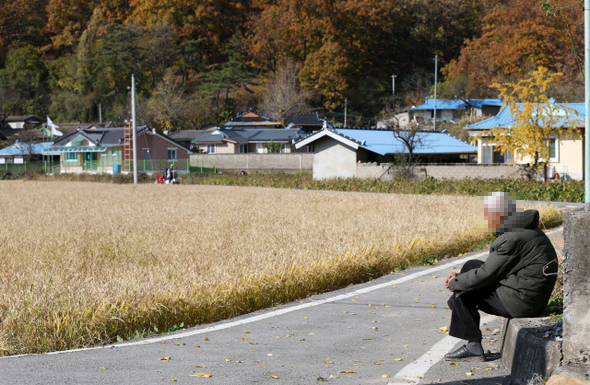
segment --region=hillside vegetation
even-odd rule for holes
[[[567,75],[555,97],[573,98],[583,91],[575,85],[581,78],[576,55],[582,52],[583,15],[581,2],[570,4],[562,0],[541,2],[537,0],[442,0],[192,0],[1,0],[0,8],[0,112],[11,115],[33,114],[42,117],[47,113],[57,122],[97,121],[100,109],[103,118],[119,124],[129,117],[129,91],[131,73],[137,76],[139,97],[138,120],[158,129],[193,129],[222,122],[239,112],[254,107],[273,118],[284,120],[291,113],[312,110],[342,112],[347,98],[349,115],[371,118],[391,104],[391,74],[397,74],[397,106],[420,104],[433,84],[434,56],[439,55],[442,81],[438,97],[462,97],[494,96],[489,84],[519,77],[540,65]],[[351,124],[366,124],[368,120],[358,119]]]

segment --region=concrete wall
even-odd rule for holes
[[[590,274],[590,211],[578,210],[566,213],[564,220],[564,228],[563,232],[564,242],[564,253],[563,274],[564,278],[563,293],[564,308],[563,315],[563,363],[568,364],[583,364],[587,370],[590,360],[590,282],[588,278]]]
[[[329,137],[322,137],[314,142],[315,152],[313,163],[313,179],[347,178],[356,177],[357,171],[357,157],[356,150],[341,143]]]
[[[487,179],[510,178],[524,178],[524,174],[519,166],[499,165],[453,164],[455,165],[418,165],[415,172],[418,177],[422,178],[428,176],[438,179],[451,179],[478,178]],[[357,163],[357,178],[377,178],[389,180],[393,178],[393,172],[386,172],[387,166],[368,163]]]
[[[263,154],[249,153],[247,154],[193,154],[190,158],[190,164],[194,167],[201,165],[201,159],[209,168],[215,163],[217,170],[224,172],[238,172],[242,170],[251,172],[262,171],[260,172],[277,171],[291,172],[312,171],[314,159],[314,154],[303,153],[291,154]]]

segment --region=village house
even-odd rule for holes
[[[132,152],[131,128],[129,124],[127,127],[121,127],[86,129],[79,129],[61,138],[54,143],[52,150],[61,153],[61,173],[72,172],[78,173],[85,172],[116,173],[120,171],[127,171],[131,170]],[[188,158],[191,153],[187,148],[165,135],[146,126],[137,127],[138,171],[160,171],[172,164],[178,169],[188,170]]]
[[[256,113],[251,110],[250,111],[240,114],[236,117],[223,124],[223,127],[227,129],[232,129],[236,130],[245,128],[254,129],[263,129],[282,128],[283,126],[281,122],[275,121],[271,119]]]
[[[553,177],[553,171],[558,173],[560,177],[566,176],[573,179],[582,180],[584,173],[584,137],[585,107],[584,103],[556,103],[556,105],[564,107],[563,112],[567,113],[565,107],[572,109],[574,113],[573,119],[577,121],[577,125],[580,129],[580,134],[573,137],[547,138],[551,143],[552,153],[548,163],[549,167],[549,178]],[[477,140],[478,155],[477,160],[479,164],[506,164],[514,162],[521,165],[531,164],[531,159],[513,154],[506,150],[503,155],[488,138],[483,137]],[[509,108],[505,107],[494,117],[466,126],[471,137],[476,137],[484,131],[496,128],[504,128],[511,127],[514,123]]]
[[[0,150],[0,164],[23,164],[27,161],[41,161],[45,159],[58,162],[60,153],[51,149],[52,142],[34,143],[23,142],[16,140],[14,144]]]
[[[241,154],[254,153],[261,154],[274,153],[313,152],[312,145],[302,149],[296,149],[293,143],[307,134],[299,129],[280,129],[268,128],[264,129],[256,128],[226,129],[218,128],[209,134],[191,141],[192,148],[197,152],[209,154]]]
[[[448,99],[436,99],[436,119],[441,122],[454,121],[458,121],[461,117],[466,115],[471,116],[493,116],[498,113],[502,105],[501,99],[468,99],[464,100],[458,99],[454,100]],[[413,107],[409,110],[409,120],[416,123],[426,123],[434,118],[435,99],[425,98],[425,103],[421,105]]]
[[[408,154],[407,148],[400,139],[396,138],[391,130],[370,128],[331,128],[326,125],[323,129],[305,137],[295,143],[295,148],[300,150],[310,146],[314,146],[313,179],[347,178],[359,177],[359,163],[390,163],[394,161],[394,154]],[[476,156],[477,148],[445,133],[433,131],[416,133],[419,142],[413,152],[419,158],[422,163],[466,163]]]
[[[323,120],[319,118],[319,114],[316,112],[312,113],[307,113],[293,114],[286,120],[286,124],[292,128],[297,128],[307,133],[311,133],[322,129],[324,122]]]
[[[41,124],[41,120],[40,120],[34,116],[9,116],[0,120],[0,138],[5,140],[12,136],[18,135],[21,131],[26,130],[30,130],[37,127]]]

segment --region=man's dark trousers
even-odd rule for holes
[[[460,293],[453,293],[452,297],[448,300],[448,305],[452,312],[449,335],[471,342],[476,342],[481,343],[482,335],[480,328],[480,316],[479,311],[508,318],[512,318],[507,311],[501,302],[496,292],[498,284],[456,296]],[[470,260],[462,266],[461,273],[480,267],[485,263],[479,260]]]

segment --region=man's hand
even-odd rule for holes
[[[451,272],[447,279],[446,278],[445,284],[445,288],[449,289],[449,285],[450,281],[454,279],[457,275],[457,273],[455,272]]]

